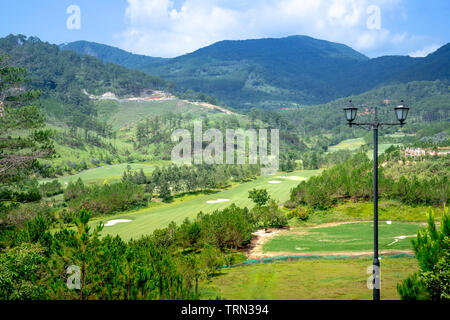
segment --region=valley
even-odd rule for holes
[[[424,58],[389,56],[371,59],[348,46],[303,36],[219,42],[177,58],[155,58],[132,54],[116,48],[85,41],[55,45],[30,37],[11,35],[0,39],[0,96],[0,148],[0,279],[8,279],[0,290],[0,299],[19,297],[30,299],[174,300],[225,299],[370,299],[372,292],[367,287],[373,247],[373,133],[346,125],[343,109],[351,100],[359,108],[357,122],[372,121],[374,105],[378,107],[378,116],[386,122],[398,122],[394,109],[404,98],[410,110],[406,125],[382,128],[378,143],[379,240],[382,274],[382,299],[405,299],[418,292],[428,299],[433,292],[423,288],[412,290],[417,273],[434,271],[438,279],[447,271],[447,243],[450,219],[447,206],[449,197],[450,159],[446,151],[450,145],[449,110],[448,44]],[[199,148],[203,152],[218,142],[225,155],[225,133],[230,129],[277,131],[256,151],[279,151],[279,171],[264,176],[262,160],[250,164],[250,139],[244,138],[244,163],[207,162],[205,152],[201,163],[176,164],[171,153],[177,142],[171,136],[177,128],[192,134],[198,121],[203,123]],[[83,289],[71,290],[66,285],[68,265],[83,266]],[[238,159],[239,138],[232,139],[232,155]],[[205,137],[208,130],[218,133],[213,140]],[[15,267],[34,272],[15,274]],[[428,150],[418,155],[404,150]],[[422,250],[435,250],[433,256],[424,254]],[[197,143],[189,139],[188,150]],[[425,270],[424,265],[439,266]]]

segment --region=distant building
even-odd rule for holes
[[[450,154],[450,147],[438,147],[436,151],[430,148],[425,149],[421,148],[408,148],[404,150],[404,156],[406,157],[410,157],[414,158],[427,155],[431,155],[435,156],[444,155]]]

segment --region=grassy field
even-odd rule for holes
[[[153,203],[147,208],[142,209],[123,214],[119,217],[132,220],[132,222],[124,223],[119,223],[113,226],[105,227],[103,234],[119,235],[126,240],[132,238],[136,239],[144,235],[152,233],[156,229],[166,227],[172,220],[179,224],[186,218],[195,218],[199,212],[208,213],[218,209],[223,209],[234,203],[241,207],[252,207],[253,203],[248,198],[248,191],[254,188],[266,188],[272,198],[276,199],[282,202],[289,199],[290,189],[298,185],[299,181],[291,179],[294,177],[301,177],[308,178],[319,173],[319,170],[306,170],[291,173],[287,175],[280,174],[269,176],[263,176],[253,181],[233,186],[226,190],[211,194],[201,195],[189,195],[181,199],[177,199],[172,203],[167,204],[163,203]],[[97,223],[100,219],[104,222],[113,219],[117,219],[116,216],[110,216],[95,220],[91,223]],[[220,199],[229,199],[229,201],[217,203],[206,203],[210,200],[217,200]],[[279,181],[282,183],[269,183],[269,181]]]
[[[333,152],[341,150],[349,150],[353,151],[358,149],[363,145],[365,144],[364,138],[358,138],[354,139],[349,139],[341,141],[339,144],[332,146],[331,145],[328,149],[329,152]]]
[[[263,252],[290,252],[294,253],[313,252],[347,252],[370,251],[373,247],[373,222],[354,222],[334,226],[315,228],[296,228],[282,234],[278,235],[263,245]],[[393,222],[390,225],[385,222],[379,222],[379,250],[412,250],[410,239],[416,235],[418,230],[423,227],[419,224],[402,222]]]
[[[209,114],[208,117],[209,118],[225,114],[210,109],[177,99],[172,100],[137,102],[119,102],[112,100],[105,100],[96,102],[99,112],[99,117],[106,120],[116,130],[129,126],[138,121],[143,120],[148,117],[152,117],[169,113],[177,113],[188,114],[192,116],[192,118],[200,118],[201,115]]]
[[[358,138],[354,139],[349,139],[341,141],[338,145],[331,146],[328,148],[328,152],[333,152],[341,150],[346,150],[353,151],[358,150],[361,146],[365,145],[365,143],[364,138]],[[401,144],[384,143],[380,143],[378,146],[378,155],[381,155],[383,153],[392,145],[393,145],[397,146]],[[373,159],[373,149],[368,151],[367,150],[367,154],[369,158],[369,159]]]
[[[357,259],[333,260],[300,260],[292,262],[280,262],[238,267],[223,270],[221,274],[213,278],[210,282],[200,284],[201,299],[214,299],[219,296],[223,299],[256,300],[303,300],[310,299],[327,300],[331,299],[338,300],[372,300],[372,291],[367,288],[367,280],[369,276],[366,272],[372,261],[368,258],[359,258]],[[388,300],[400,299],[396,290],[396,284],[418,269],[416,259],[406,258],[399,259],[387,258],[381,260],[381,299]]]
[[[132,171],[136,171],[142,169],[146,175],[150,174],[157,166],[162,166],[168,163],[166,161],[153,161],[155,162],[139,163],[133,163],[129,164],[125,163],[121,164],[103,166],[86,170],[74,175],[60,177],[57,180],[64,184],[75,181],[80,177],[84,182],[89,184],[94,183],[102,183],[106,180],[109,182],[116,181],[122,178],[123,172],[127,170],[127,166],[129,165]],[[55,179],[45,179],[40,182],[47,182]]]
[[[344,203],[323,211],[316,211],[311,214],[306,222],[301,222],[297,220],[292,220],[290,225],[297,226],[305,226],[314,225],[332,222],[353,221],[372,221],[373,217],[373,202],[355,202],[349,201]],[[387,200],[383,199],[379,201],[379,210],[378,212],[380,220],[405,221],[425,222],[428,209],[433,209],[437,218],[441,216],[443,208],[418,205],[413,207],[402,203],[396,200]]]

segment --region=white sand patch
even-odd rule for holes
[[[307,180],[306,178],[297,176],[281,176],[277,178],[286,179],[287,179],[295,181],[303,181]]]
[[[118,223],[123,223],[130,222],[133,220],[125,219],[116,219],[114,220],[110,220],[105,224],[103,225],[106,226],[112,226]]]
[[[277,184],[281,183],[281,181],[273,180],[274,181],[270,181],[267,183],[273,184]]]
[[[297,176],[292,176],[288,177],[288,179],[296,181],[303,181],[307,180],[306,178]]]
[[[205,202],[211,204],[217,203],[220,203],[230,201],[230,199],[218,199],[216,200],[209,200]]]
[[[387,224],[390,225],[392,224],[392,221],[386,221]]]
[[[416,237],[418,235],[410,235],[406,236],[400,236],[394,237],[394,241],[391,243],[387,245],[390,246],[396,243],[400,240],[402,240],[408,238]]]

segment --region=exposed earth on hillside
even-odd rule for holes
[[[83,93],[88,96],[92,100],[112,100],[116,101],[120,103],[127,102],[153,102],[162,101],[179,100],[180,103],[188,103],[192,104],[209,109],[217,110],[226,114],[236,114],[236,113],[217,105],[212,104],[205,102],[196,101],[180,100],[175,96],[170,93],[165,92],[160,90],[156,90],[148,92],[143,92],[145,93],[138,97],[130,96],[132,97],[124,97],[118,98],[115,94],[111,92],[107,92],[102,95],[97,96],[89,93],[83,88]]]

